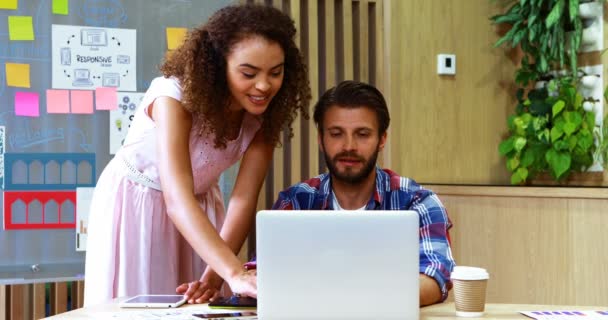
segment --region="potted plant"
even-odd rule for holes
[[[509,136],[499,144],[499,153],[507,158],[506,164],[508,169],[511,173],[511,184],[521,184],[543,172],[548,172],[557,181],[567,178],[572,171],[583,171],[593,164],[595,148],[594,140],[595,114],[583,108],[584,99],[576,89],[577,80],[569,76],[563,76],[549,81],[548,85],[528,92],[527,97],[523,97],[523,89],[518,90],[518,103],[516,114],[509,117],[508,122]]]
[[[539,79],[546,75],[552,69],[562,69],[568,65],[573,76],[577,76],[577,52],[580,47],[583,27],[582,21],[579,15],[579,0],[509,0],[510,6],[505,13],[493,16],[489,19],[495,24],[507,24],[511,26],[510,30],[494,44],[494,48],[503,45],[508,45],[521,48],[523,55],[520,68],[516,72],[515,79],[516,83],[522,86]]]
[[[507,24],[511,26],[510,30],[495,43],[495,47],[509,45],[513,48],[517,47],[522,51],[523,55],[515,75],[515,82],[519,87],[517,91],[517,106],[514,114],[508,118],[509,136],[499,144],[499,151],[506,159],[506,165],[511,174],[511,184],[523,184],[543,173],[548,173],[555,181],[563,181],[573,172],[583,172],[593,164],[596,147],[594,140],[595,116],[592,109],[582,107],[592,102],[592,98],[584,97],[577,89],[582,77],[577,67],[577,52],[580,47],[583,25],[579,12],[579,0],[512,0],[505,13],[493,16],[490,20],[495,24]]]

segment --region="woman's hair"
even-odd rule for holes
[[[180,80],[182,91],[182,105],[196,116],[202,117],[204,129],[215,134],[215,148],[226,148],[227,119],[229,99],[231,95],[227,82],[227,57],[236,43],[251,36],[260,36],[270,41],[279,44],[285,54],[283,83],[280,89],[271,101],[267,109],[262,115],[263,122],[261,129],[267,142],[277,145],[283,128],[287,128],[290,139],[293,135],[291,124],[296,117],[298,109],[307,120],[308,116],[306,110],[311,98],[306,66],[294,40],[296,30],[293,20],[279,10],[269,6],[255,5],[227,6],[214,13],[205,24],[190,31],[183,45],[167,56],[160,68],[165,77],[173,76]]]

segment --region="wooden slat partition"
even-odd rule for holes
[[[84,281],[77,281],[72,283],[72,289],[71,298],[72,296],[71,305],[71,309],[75,309],[83,307],[84,299]]]
[[[288,150],[285,150],[291,152],[285,157],[286,161],[289,165],[285,167],[285,171],[289,171],[289,179],[286,179],[290,185],[299,182],[301,179],[302,165],[300,159],[302,159],[302,148],[303,148],[300,137],[302,136],[302,117],[299,115],[292,125],[294,137],[289,142],[285,141],[286,145],[289,145]],[[301,46],[301,37],[300,24],[301,26],[300,9],[301,5],[300,0],[287,0],[288,8],[284,6],[284,10],[289,13],[295,23],[297,30],[295,41],[296,45]],[[283,174],[282,172],[277,174]]]
[[[241,0],[240,3],[254,3],[273,6],[289,14],[294,21],[298,32],[296,40],[308,65],[312,99],[309,111],[312,115],[312,107],[322,93],[342,80],[355,79],[370,82],[382,89],[384,82],[384,71],[383,1],[379,0]],[[299,117],[293,122],[294,136],[291,140],[282,139],[283,148],[275,151],[271,171],[267,178],[258,202],[258,210],[270,208],[279,191],[291,185],[316,175],[325,170],[318,148],[315,128],[313,121]]]
[[[357,30],[358,42],[359,46],[355,52],[358,52],[359,58],[358,62],[354,65],[358,66],[359,72],[357,80],[365,82],[369,82],[369,32],[368,34],[369,26],[369,4],[367,0],[359,0],[358,3],[359,14],[358,17]]]
[[[275,150],[270,174],[266,178],[264,186],[258,199],[257,210],[267,209],[271,207],[279,192],[291,185],[317,175],[326,169],[318,148],[316,128],[312,119],[313,107],[322,93],[342,80],[356,79],[372,83],[383,90],[385,65],[384,60],[384,6],[382,0],[241,0],[240,3],[257,3],[276,7],[290,15],[294,21],[298,32],[295,39],[307,64],[312,97],[309,113],[311,118],[307,120],[300,116],[293,122],[294,135],[293,139],[282,139],[282,148]],[[248,243],[249,251],[255,250],[255,231],[253,227]]]
[[[47,297],[44,283],[0,285],[0,320],[10,320],[39,319],[49,315],[55,315],[70,310],[83,307],[84,281],[71,282],[72,289],[70,293],[71,299],[69,307],[68,304],[68,282],[59,282],[50,284],[51,290],[48,299],[50,306],[50,314],[46,315],[46,303]]]
[[[2,285],[0,285],[0,320],[7,320],[8,318],[8,310],[9,310],[7,302],[8,295],[7,290],[8,290],[8,286]]]
[[[39,319],[45,317],[45,299],[46,301],[45,284],[43,283],[39,283],[31,285],[32,289],[31,300],[32,298],[32,304],[31,304],[33,319]]]
[[[24,303],[26,299],[24,299],[25,294],[25,285],[12,285],[9,289],[9,315],[10,315],[9,319],[25,319]]]
[[[325,1],[324,8],[324,30],[322,30],[324,43],[322,44],[325,49],[322,56],[324,61],[323,67],[324,71],[324,79],[322,87],[327,88],[334,86],[336,83],[336,64],[338,63],[336,53],[336,27],[334,23],[336,12],[335,8],[336,4],[335,1]]]
[[[354,38],[353,33],[353,10],[352,1],[347,0],[343,0],[342,5],[342,28],[343,32],[342,36],[343,46],[343,77],[339,80],[350,80],[354,79],[354,61],[353,54],[354,50],[353,41]]]
[[[315,0],[305,0],[302,3],[307,5],[305,15],[302,19],[301,31],[304,36],[302,40],[302,47],[307,61],[308,67],[310,85],[312,96],[311,107],[309,111],[312,115],[312,107],[319,97],[319,77],[321,73],[319,70],[319,33],[318,22],[319,24],[318,13],[319,1]],[[306,146],[303,151],[302,162],[302,178],[313,177],[319,173],[318,148],[316,144],[316,130],[312,121],[307,121],[302,118],[302,143]]]
[[[51,313],[56,314],[61,313],[67,311],[67,283],[51,283],[51,291],[50,293],[51,301],[50,305]]]

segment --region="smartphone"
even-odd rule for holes
[[[241,312],[219,313],[211,313],[193,314],[193,316],[204,319],[221,319],[237,317],[256,317],[258,313],[254,312],[244,311],[245,312]]]
[[[257,308],[257,299],[249,297],[242,297],[232,296],[230,297],[220,297],[209,303],[210,308],[232,309],[236,309]]]
[[[249,262],[248,262],[243,265],[246,270],[252,270],[257,268],[257,261],[251,261]]]
[[[123,308],[175,308],[180,306],[184,304],[186,300],[183,295],[139,295],[119,303],[119,306]]]

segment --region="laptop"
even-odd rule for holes
[[[87,69],[74,69],[74,80],[72,84],[72,85],[78,87],[87,86],[91,86],[94,84],[93,83],[90,79],[90,71]]]
[[[419,319],[419,232],[418,213],[413,211],[259,211],[256,220],[256,233],[258,300],[258,315],[261,320],[314,319]]]

